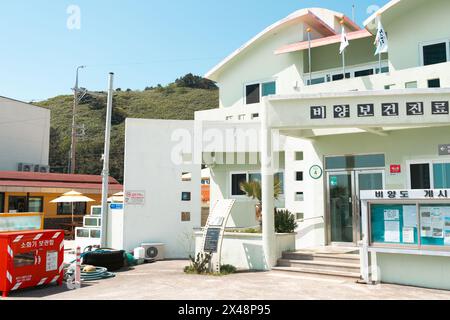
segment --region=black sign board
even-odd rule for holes
[[[218,252],[218,248],[219,240],[221,232],[221,228],[209,228],[206,235],[204,250],[207,253],[216,253]]]
[[[450,155],[450,144],[445,144],[443,145],[439,145],[439,155],[441,156],[445,156]]]

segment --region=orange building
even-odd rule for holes
[[[40,213],[44,213],[44,224],[46,229],[55,228],[61,228],[62,225],[71,222],[71,217],[72,204],[67,203],[55,204],[50,202],[65,193],[74,190],[96,201],[89,203],[78,203],[74,204],[74,214],[77,221],[81,221],[84,215],[89,214],[91,206],[101,204],[102,176],[43,173],[0,171],[0,213],[22,213],[27,212]],[[124,187],[116,180],[110,177],[109,184],[109,193],[112,194],[122,191]]]

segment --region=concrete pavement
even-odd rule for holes
[[[182,272],[184,266],[188,265],[188,261],[165,261],[136,267],[132,270],[117,273],[116,278],[85,284],[82,289],[75,291],[70,291],[65,287],[58,287],[52,286],[39,289],[33,289],[12,293],[10,299],[14,300],[21,299],[81,300],[200,300],[296,300],[300,299],[355,300],[429,299],[450,300],[450,292],[384,284],[376,286],[370,286],[358,284],[353,281],[340,278],[298,274],[277,271],[254,273],[243,273],[222,277],[187,275]]]

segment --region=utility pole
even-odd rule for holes
[[[102,184],[102,200],[101,223],[101,247],[107,247],[107,238],[108,206],[108,198],[109,176],[109,167],[110,145],[111,120],[112,116],[113,98],[114,88],[113,90],[114,73],[109,73],[109,83],[107,105],[106,123],[105,130],[105,139],[103,159]]]
[[[74,94],[73,112],[72,119],[72,130],[71,137],[70,160],[70,173],[75,175],[76,171],[76,157],[77,135],[76,116],[78,104],[80,100],[79,95],[80,90],[79,87],[79,70],[85,68],[85,66],[78,66],[76,70],[76,78],[75,87],[73,88]]]

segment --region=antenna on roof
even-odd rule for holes
[[[355,22],[355,4],[352,4],[352,21]]]

